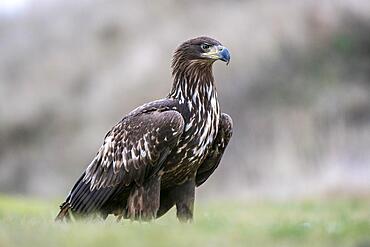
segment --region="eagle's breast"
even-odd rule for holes
[[[163,184],[170,180],[180,184],[185,181],[188,177],[193,175],[204,160],[217,134],[220,115],[220,110],[217,96],[217,92],[214,87],[213,83],[204,83],[193,89],[193,96],[190,98],[181,98],[181,94],[179,95],[180,99],[180,104],[182,104],[188,109],[189,115],[185,122],[184,133],[179,143],[166,163],[162,180]]]

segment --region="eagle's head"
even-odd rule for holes
[[[230,60],[230,54],[227,48],[223,46],[220,42],[214,39],[207,37],[197,37],[184,42],[177,48],[174,54],[173,61],[173,68],[180,64],[197,64],[212,65],[214,61],[220,60],[225,62],[228,64]]]
[[[185,99],[192,100],[196,97],[200,99],[205,99],[209,96],[216,94],[211,94],[215,87],[213,86],[214,80],[212,70],[212,66],[215,61],[220,60],[226,62],[227,65],[230,60],[230,54],[227,48],[222,45],[219,41],[208,37],[199,37],[188,40],[181,44],[174,52],[172,63],[172,67],[173,85],[169,97],[175,98],[184,101]],[[198,87],[195,85],[203,85]]]

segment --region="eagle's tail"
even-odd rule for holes
[[[71,214],[70,210],[71,208],[68,202],[64,202],[60,207],[60,211],[57,216],[56,215],[55,221],[63,221],[64,219],[68,221],[72,220],[71,219]]]

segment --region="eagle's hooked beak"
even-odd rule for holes
[[[217,46],[218,50],[219,59],[222,61],[226,62],[226,65],[228,65],[230,61],[230,55],[229,51],[226,47],[222,46]]]
[[[217,45],[210,48],[211,49],[207,52],[202,54],[203,56],[204,57],[216,60],[220,60],[226,62],[226,65],[228,65],[230,61],[230,55],[229,50],[225,47],[221,45]]]

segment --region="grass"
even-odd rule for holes
[[[211,203],[203,203],[196,208],[194,224],[178,224],[173,210],[163,218],[151,223],[141,223],[126,221],[118,223],[112,217],[105,221],[89,221],[75,222],[71,224],[56,223],[52,220],[57,212],[58,202],[40,201],[29,199],[0,196],[0,247],[19,246],[87,246],[91,247],[98,246],[188,246],[279,246],[283,247],[296,246],[343,246],[366,247],[370,246],[370,200],[356,199],[317,200],[286,202],[236,202],[222,201]]]

